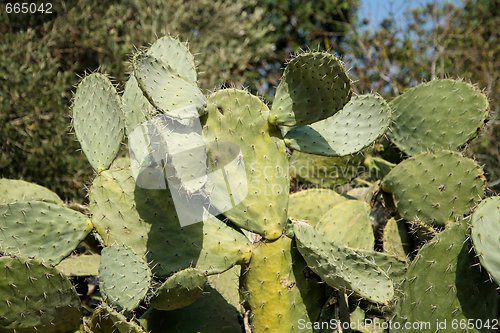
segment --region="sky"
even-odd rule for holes
[[[377,28],[381,21],[388,16],[394,16],[398,18],[404,19],[404,13],[409,9],[420,5],[424,5],[432,2],[441,3],[445,2],[445,0],[360,0],[361,5],[358,12],[360,19],[368,19],[370,23],[368,28],[373,29]],[[447,0],[448,2],[459,4],[461,0]]]

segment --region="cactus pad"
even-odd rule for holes
[[[42,201],[62,205],[64,204],[57,194],[42,186],[21,180],[0,178],[0,204],[11,203],[19,201]]]
[[[391,280],[383,270],[361,252],[342,246],[338,246],[324,238],[312,227],[305,223],[296,223],[293,225],[298,249],[306,261],[309,267],[325,281],[329,285],[334,288],[345,291],[351,291],[359,296],[375,303],[387,304],[393,299],[394,293],[394,288]]]
[[[487,280],[476,262],[467,233],[467,224],[463,223],[454,225],[440,233],[432,240],[422,247],[408,269],[401,290],[404,296],[398,301],[396,309],[396,320],[400,323],[430,322],[432,326],[427,331],[432,332],[436,331],[436,322],[447,322],[449,326],[453,321],[459,323],[471,319],[475,326],[479,323],[485,324],[487,320],[492,321],[497,315],[498,294],[495,290],[495,285]],[[466,332],[489,332],[489,330],[471,329]],[[421,332],[416,330],[406,330],[403,332]],[[446,331],[452,331],[448,325]]]
[[[107,304],[103,304],[95,310],[90,321],[89,326],[91,333],[147,333],[138,323],[133,320],[128,320],[125,315],[106,305]]]
[[[325,52],[307,52],[297,56],[288,63],[280,83],[277,89],[269,119],[271,124],[290,126],[310,124],[329,117],[342,108],[351,98],[350,81],[340,60],[333,55]]]
[[[83,151],[92,167],[98,172],[107,169],[118,153],[123,136],[124,130],[123,114],[121,108],[121,100],[117,93],[115,88],[107,77],[101,74],[94,73],[83,78],[77,88],[73,103],[73,123],[75,132]]]
[[[306,265],[295,247],[294,242],[289,238],[285,236],[271,242],[257,244],[250,264],[242,269],[241,282],[241,296],[244,301],[244,305],[250,312],[250,324],[253,332],[299,332],[298,321],[314,322],[319,315],[320,307],[315,305],[321,302],[323,290],[316,276],[312,274],[306,275]]]
[[[372,224],[370,217],[370,209],[369,205],[362,201],[356,200],[348,200],[334,206],[326,212],[315,226],[315,228],[322,237],[336,244],[356,249],[367,250],[374,250],[375,239],[373,231]]]
[[[411,156],[425,151],[446,149],[455,150],[476,136],[477,131],[482,126],[488,115],[488,102],[486,96],[473,86],[464,82],[445,79],[447,80],[436,80],[418,85],[392,100],[390,104],[394,111],[394,121],[389,132],[389,137],[394,144],[405,153]]]
[[[297,192],[290,195],[289,200],[288,215],[291,219],[307,221],[309,224],[314,225],[320,221],[320,219],[329,209],[337,204],[345,202],[348,200],[343,196],[332,190],[326,189],[309,189]]]
[[[192,268],[188,268],[178,272],[171,276],[156,290],[154,295],[151,300],[151,306],[156,309],[161,310],[175,310],[190,305],[202,296],[204,287],[207,282],[207,277],[199,270]]]
[[[76,330],[81,323],[80,306],[80,301],[78,296],[70,282],[64,275],[53,268],[49,268],[38,262],[30,259],[26,260],[4,256],[0,258],[0,332],[32,332],[63,333]]]
[[[167,65],[182,78],[190,82],[196,83],[197,79],[197,74],[193,55],[190,52],[187,43],[182,43],[177,39],[170,36],[165,36],[156,40],[147,51],[147,53]]]
[[[93,182],[90,193],[90,206],[93,216],[93,222],[105,245],[110,245],[115,243],[127,245],[138,255],[147,255],[148,262],[152,262],[156,274],[164,276],[194,265],[209,274],[225,271],[236,263],[244,263],[250,260],[251,249],[244,235],[235,231],[220,221],[213,218],[201,223],[197,223],[182,228],[177,220],[175,208],[168,190],[147,190],[135,186],[134,179],[129,169],[110,169],[100,174]]]
[[[500,241],[500,196],[486,198],[476,209],[472,215],[471,226],[471,237],[475,251],[482,265],[499,286],[500,284],[500,255],[499,251]]]
[[[131,311],[137,308],[146,295],[151,281],[151,272],[147,264],[144,259],[137,255],[128,248],[120,246],[105,247],[102,251],[99,269],[100,283],[100,288],[107,301],[112,304],[125,311]]]
[[[78,255],[70,256],[64,259],[55,267],[60,271],[67,276],[97,276],[99,268],[100,260],[100,255],[96,254],[89,255]]]
[[[153,115],[155,114],[155,109],[144,96],[135,77],[132,73],[126,83],[122,97],[122,107],[126,132],[128,134],[132,133],[136,127],[147,120]]]
[[[434,153],[422,153],[406,160],[396,166],[382,181],[382,189],[393,194],[398,211],[403,218],[410,220],[419,219],[431,225],[442,226],[455,221],[471,211],[484,195],[485,187],[485,179],[482,169],[472,160],[452,151],[441,151]]]
[[[241,333],[242,329],[240,323],[240,314],[232,305],[228,304],[224,298],[214,289],[207,287],[202,297],[192,304],[184,308],[171,311],[163,311],[152,309],[144,314],[140,320],[143,326],[150,332],[164,332],[167,326],[169,329],[168,333]]]
[[[337,185],[342,185],[349,182],[359,174],[359,167],[363,159],[361,154],[352,155],[340,157],[332,157],[303,153],[299,151],[294,151],[290,160],[290,176],[298,179],[303,182],[313,184],[323,188],[331,188]]]
[[[65,257],[70,254],[89,233],[93,227],[88,217],[76,211],[51,203],[36,201],[27,201],[0,205],[0,252],[26,257],[33,257],[42,262],[46,262],[50,264],[57,264]]]
[[[289,185],[288,174],[288,162],[286,154],[286,149],[278,129],[270,125],[267,121],[269,111],[266,105],[256,97],[244,91],[233,89],[224,89],[210,96],[208,102],[208,114],[203,128],[205,137],[208,142],[214,142],[214,149],[209,154],[210,165],[224,176],[216,177],[214,171],[212,179],[217,188],[228,189],[231,199],[236,204],[230,209],[223,213],[236,224],[241,227],[260,234],[268,239],[276,239],[281,235],[287,220],[286,211],[288,200]],[[243,174],[240,173],[242,167],[238,168],[225,167],[218,162],[221,157],[216,150],[225,144],[235,145],[239,151],[235,163],[239,166],[244,165]]]
[[[151,56],[144,54],[138,54],[134,59],[134,74],[139,84],[139,86],[151,104],[164,113],[179,119],[188,119],[198,117],[198,115],[204,113],[206,100],[203,94],[195,83],[186,80],[173,70],[170,66]]]
[[[360,95],[352,98],[344,107],[341,111],[337,112],[334,116],[307,126],[296,127],[287,132],[285,136],[285,142],[287,146],[293,149],[307,153],[326,156],[344,156],[353,154],[360,151],[371,144],[377,139],[385,133],[390,124],[392,111],[383,98],[377,95]]]
[[[241,306],[240,302],[239,289],[239,284],[241,268],[240,266],[234,266],[234,267],[222,273],[211,275],[207,277],[209,285],[220,293],[229,304],[233,305],[236,309],[240,310]]]
[[[393,218],[390,218],[387,222],[384,228],[383,233],[383,246],[384,252],[390,255],[406,260],[407,256],[409,252],[409,243],[410,239],[405,225],[403,221],[397,221]]]

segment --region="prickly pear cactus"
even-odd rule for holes
[[[279,130],[268,123],[269,110],[265,104],[256,97],[244,91],[233,89],[224,89],[210,96],[208,100],[208,113],[203,128],[204,135],[208,141],[214,143],[213,153],[209,152],[211,170],[214,174],[212,181],[216,183],[229,184],[231,201],[235,205],[225,212],[226,216],[237,225],[250,231],[258,233],[270,240],[280,238],[287,219],[288,191],[289,185],[286,149]],[[234,167],[226,167],[219,165],[219,159],[224,160],[223,149],[218,147],[228,142],[236,147]],[[216,169],[220,169],[221,173],[215,173]],[[220,189],[226,185],[218,185]],[[242,164],[245,168],[237,167]]]
[[[388,104],[376,93],[351,97],[351,81],[337,57],[323,52],[305,52],[293,58],[287,66],[271,107],[245,90],[223,89],[206,96],[198,86],[195,62],[186,44],[166,35],[132,57],[132,71],[121,97],[105,74],[88,74],[78,85],[72,109],[75,133],[96,174],[89,191],[89,207],[63,203],[51,190],[21,181],[0,179],[0,291],[0,332],[32,332],[153,333],[214,333],[325,332],[324,323],[354,323],[369,319],[379,324],[395,316],[395,322],[428,322],[476,319],[484,322],[497,316],[498,295],[479,262],[498,283],[498,198],[487,199],[476,207],[486,191],[483,171],[475,162],[454,151],[472,138],[487,116],[488,103],[471,85],[451,80],[437,80],[411,89]],[[411,157],[396,165],[381,158],[386,133],[399,149]],[[82,280],[100,284],[77,295],[71,281],[81,287]],[[116,158],[125,131],[129,149],[126,158]],[[314,184],[336,188],[296,191],[297,187]],[[376,325],[360,325],[359,332],[378,332]],[[347,173],[331,175],[330,170],[353,168]],[[288,166],[306,168],[305,177]],[[81,317],[80,306],[93,316]],[[468,237],[469,220],[474,250]]]

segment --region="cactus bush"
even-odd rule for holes
[[[412,89],[388,104],[377,94],[351,96],[350,81],[342,63],[330,53],[304,52],[290,60],[271,107],[243,89],[221,89],[206,95],[197,85],[196,66],[186,44],[168,36],[160,38],[148,50],[140,50],[132,59],[133,70],[121,97],[105,74],[91,73],[79,83],[72,106],[74,131],[96,175],[89,189],[89,207],[75,211],[47,189],[21,181],[0,179],[0,295],[0,332],[257,332],[337,332],[334,323],[351,324],[360,332],[379,331],[375,324],[390,323],[393,331],[417,332],[404,326],[407,322],[444,321],[479,319],[467,331],[494,331],[498,304],[498,257],[498,202],[493,197],[476,206],[486,193],[482,168],[453,149],[463,145],[481,126],[488,111],[485,96],[466,83],[439,79]],[[296,153],[322,155],[327,163],[359,163],[364,155],[369,171],[384,169],[371,175],[360,175],[359,183],[371,185],[360,191],[337,192],[331,189],[311,189],[290,193],[290,156]],[[98,277],[99,285],[91,307],[83,305],[71,283],[85,275]],[[409,158],[394,166],[377,155],[386,134]],[[439,140],[426,134],[435,126],[423,116],[428,113],[439,125]],[[124,133],[128,139],[129,156],[117,157]],[[81,241],[99,243],[82,254],[75,250]],[[417,226],[428,229],[427,238],[407,232]],[[446,124],[451,112],[461,116]],[[479,267],[483,265],[493,281]],[[411,110],[424,110],[414,115]]]

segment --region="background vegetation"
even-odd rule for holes
[[[500,148],[498,144],[500,134],[498,72],[498,43],[496,30],[500,23],[499,17],[494,14],[498,2],[494,0],[469,0],[451,3],[437,1],[415,7],[402,19],[390,14],[375,28],[359,16],[359,0],[255,0],[235,1],[133,0],[111,1],[87,0],[54,0],[54,14],[20,15],[7,15],[3,9],[0,16],[0,177],[20,178],[49,187],[66,200],[82,200],[91,171],[70,129],[69,107],[74,86],[85,72],[97,70],[111,74],[120,89],[130,70],[125,63],[136,48],[151,43],[155,38],[168,33],[189,41],[192,51],[197,54],[201,87],[208,90],[223,86],[244,86],[268,100],[280,77],[282,64],[294,53],[306,48],[330,50],[344,59],[356,84],[355,89],[358,93],[377,91],[389,99],[421,81],[447,77],[459,78],[476,83],[488,94],[491,104],[491,119],[486,129],[466,150],[484,165],[491,188],[500,189]]]

